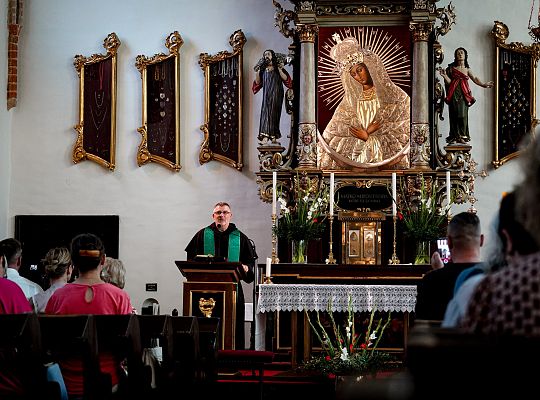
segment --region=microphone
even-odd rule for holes
[[[252,239],[248,239],[250,243],[252,248],[254,261],[258,259],[258,256],[256,252],[256,247],[254,241]]]

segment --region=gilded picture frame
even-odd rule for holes
[[[536,118],[536,73],[538,61],[540,57],[540,43],[534,43],[528,46],[518,42],[506,43],[509,33],[508,27],[500,21],[495,21],[491,34],[495,41],[496,55],[495,128],[494,139],[494,158],[492,162],[493,168],[498,168],[510,160],[518,156],[520,152],[520,145],[533,131],[538,122]]]
[[[76,164],[86,160],[91,160],[113,172],[115,168],[116,132],[117,72],[117,51],[121,43],[114,31],[107,36],[102,45],[106,50],[107,54],[94,54],[88,57],[81,55],[74,56],[74,65],[79,77],[79,123],[73,127],[78,134],[72,155],[72,160]]]
[[[199,155],[200,165],[215,160],[223,163],[241,171],[243,167],[243,125],[242,121],[243,87],[243,47],[246,42],[245,34],[240,30],[236,30],[229,38],[229,43],[233,49],[233,52],[222,51],[213,56],[202,52],[199,57],[199,64],[203,71],[205,79],[205,122],[200,128],[203,132],[204,136]]]
[[[181,169],[180,158],[180,48],[183,44],[183,40],[178,31],[174,31],[166,39],[165,44],[170,54],[159,53],[149,57],[142,55],[137,55],[135,65],[141,74],[142,84],[142,125],[137,130],[141,135],[141,141],[138,147],[136,158],[139,167],[151,162],[157,163],[177,172]]]

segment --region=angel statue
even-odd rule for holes
[[[487,88],[491,88],[495,85],[493,81],[483,82],[478,78],[474,74],[469,66],[468,59],[468,52],[462,47],[458,47],[454,53],[454,61],[448,65],[447,69],[438,69],[445,82],[447,93],[445,100],[449,107],[450,131],[446,141],[450,144],[454,143],[465,144],[470,141],[468,121],[468,108],[473,105],[476,101],[472,94],[468,81],[471,80],[480,87]]]
[[[393,166],[400,168],[409,168],[410,132],[410,99],[407,93],[392,82],[379,56],[374,52],[360,46],[356,38],[348,37],[341,40],[339,34],[335,34],[333,38],[337,43],[330,49],[330,56],[335,62],[334,71],[340,78],[344,94],[322,135],[319,134],[318,157],[319,169],[354,169],[367,170]]]
[[[279,144],[278,140],[281,136],[280,127],[280,122],[282,107],[284,100],[284,86],[290,89],[292,88],[292,80],[289,74],[284,68],[286,61],[286,55],[279,53],[276,54],[273,50],[265,50],[262,57],[258,62],[254,68],[256,73],[252,88],[254,94],[258,93],[262,87],[263,91],[263,96],[261,108],[258,139],[261,145],[272,144]]]

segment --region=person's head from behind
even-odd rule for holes
[[[111,257],[106,257],[105,262],[103,268],[101,272],[101,276],[102,280],[113,285],[123,289],[125,285],[125,269],[122,261]]]
[[[498,217],[498,225],[497,232],[501,242],[501,249],[504,256],[508,259],[515,255],[525,255],[533,253],[539,250],[538,245],[535,240],[530,234],[516,218],[516,192],[510,192],[504,196],[501,200]]]
[[[463,255],[469,256],[474,255],[479,256],[480,248],[483,244],[484,237],[481,231],[480,221],[477,215],[471,212],[461,212],[452,218],[448,225],[447,231],[448,245],[454,262],[465,262],[459,260]]]
[[[17,240],[13,238],[8,238],[0,241],[0,252],[4,255],[7,262],[6,268],[10,267],[18,270],[21,266],[22,248],[21,243]]]
[[[73,264],[81,274],[98,268],[99,266],[103,264],[105,257],[105,251],[104,246],[100,238],[93,234],[89,233],[79,234],[72,239],[71,246],[71,256]]]
[[[218,230],[223,232],[228,229],[232,216],[231,208],[228,203],[224,202],[218,202],[214,207],[212,217],[215,223]]]
[[[521,184],[516,187],[516,215],[517,219],[531,235],[537,243],[540,243],[540,219],[538,216],[538,208],[540,204],[540,140],[534,136],[534,132],[531,132],[532,141],[528,143],[524,142],[519,146],[522,151],[522,157],[520,157],[523,180]]]
[[[51,281],[55,281],[61,278],[65,278],[66,282],[70,277],[73,269],[70,251],[65,247],[57,247],[49,250],[42,261],[44,266],[44,270],[46,275]]]

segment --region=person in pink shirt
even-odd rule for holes
[[[0,314],[18,314],[31,312],[32,310],[28,301],[19,285],[14,282],[7,279],[5,269],[7,266],[6,257],[0,252]],[[2,369],[0,372],[0,397],[1,399],[25,395],[26,391],[18,373],[10,369]],[[8,361],[3,359],[3,355],[0,355],[0,365]]]
[[[19,285],[14,282],[7,279],[6,274],[7,261],[4,255],[0,253],[0,314],[15,314],[31,312],[32,310],[30,304]]]
[[[49,300],[45,309],[45,314],[131,314],[133,309],[127,292],[111,284],[104,282],[101,278],[101,273],[105,260],[105,251],[102,241],[95,235],[88,233],[76,236],[71,243],[71,256],[74,267],[79,271],[79,275],[75,281],[56,290]],[[82,397],[84,393],[82,367],[82,360],[66,360],[60,363],[69,397]],[[120,360],[115,360],[112,354],[100,354],[100,371],[111,374],[113,389],[118,383],[119,379],[117,371]]]

